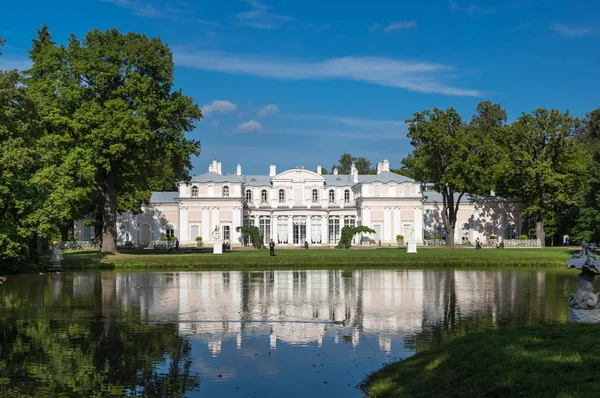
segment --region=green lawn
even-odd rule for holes
[[[565,324],[513,328],[470,334],[445,343],[417,354],[405,360],[388,365],[368,377],[360,386],[369,397],[580,397],[600,397],[600,347],[599,343],[600,325]]]
[[[268,250],[241,250],[217,255],[210,253],[199,253],[155,252],[151,250],[133,251],[125,251],[113,256],[103,256],[94,251],[64,252],[63,266],[67,269],[115,268],[200,269],[246,269],[299,268],[379,267],[418,266],[486,266],[490,265],[503,266],[565,266],[567,260],[574,251],[562,248],[558,249],[488,249],[480,250],[460,248],[427,248],[419,249],[417,254],[409,254],[403,249],[382,248],[378,249],[322,249],[306,250],[294,249],[276,250],[276,256],[270,257]]]

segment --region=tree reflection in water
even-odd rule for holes
[[[0,295],[0,396],[25,396],[38,397],[51,396],[80,397],[129,396],[183,397],[189,391],[199,387],[199,377],[190,373],[190,343],[177,335],[177,325],[151,325],[135,319],[136,312],[120,313],[111,308],[106,296],[93,294],[102,291],[102,279],[98,276],[94,281],[94,288],[84,300],[94,309],[72,306],[72,294],[56,294],[57,285],[63,291],[72,289],[72,285],[65,283],[60,274],[48,278],[47,283],[40,282],[34,289],[31,285]]]

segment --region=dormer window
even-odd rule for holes
[[[381,190],[381,186],[379,185],[375,185],[374,188],[374,195],[375,197],[379,197],[380,195]]]
[[[228,186],[224,186],[223,189],[223,197],[229,197],[229,188]]]
[[[410,186],[409,185],[405,185],[403,189],[404,189],[404,196],[410,196],[411,194],[410,190]]]
[[[249,189],[247,189],[245,193],[246,201],[250,203],[251,201],[252,203],[252,191]]]
[[[312,192],[312,202],[314,203],[318,203],[318,191],[317,189],[313,189]]]
[[[266,204],[267,202],[267,190],[265,189],[264,188],[261,192],[261,203]]]
[[[350,192],[347,188],[344,192],[344,203],[348,204],[349,202],[350,204]]]
[[[191,193],[191,197],[198,197],[198,187],[194,185],[193,187],[192,185]]]
[[[280,189],[279,192],[279,203],[284,203],[285,201],[285,191],[284,189]]]
[[[330,191],[329,189],[329,203],[335,203],[335,192],[332,188]]]

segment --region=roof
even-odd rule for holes
[[[353,179],[352,175],[346,175],[341,174],[337,175],[325,175],[321,176],[324,177],[326,186],[352,186],[353,184]]]
[[[384,171],[379,174],[373,175],[359,175],[359,182],[364,183],[371,183],[376,182],[387,183],[391,182],[402,183],[408,182],[409,183],[415,183],[415,180],[404,176],[399,174],[388,171]]]
[[[152,192],[150,200],[150,203],[176,203],[177,201],[176,199],[180,193],[175,191],[176,192]]]
[[[242,183],[245,176],[235,175],[237,174],[232,174],[222,175],[215,172],[208,172],[203,174],[195,176],[191,178],[190,182],[201,182],[199,183],[208,182],[233,182]]]
[[[246,186],[270,186],[271,184],[271,177],[267,175],[249,175],[245,176],[242,177],[244,177],[244,181],[243,181]]]

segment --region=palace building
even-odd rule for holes
[[[356,244],[396,245],[396,235],[403,235],[405,241],[412,238],[420,245],[425,239],[446,236],[440,213],[443,205],[441,194],[423,189],[424,185],[414,180],[390,171],[389,162],[385,160],[377,165],[377,175],[360,175],[353,164],[351,174],[341,175],[334,169],[332,175],[323,175],[319,165],[314,172],[301,167],[277,172],[275,165],[271,165],[267,175],[244,175],[239,164],[235,173],[223,174],[221,162],[213,160],[206,173],[192,177],[189,182],[178,182],[178,192],[154,192],[149,203],[141,214],[123,213],[118,218],[118,242],[146,245],[163,237],[177,237],[182,245],[195,242],[200,236],[205,244],[212,244],[215,229],[220,238],[235,246],[244,244],[240,233],[235,230],[239,226],[257,226],[265,244],[273,239],[277,245],[300,246],[306,241],[312,246],[338,244],[343,226],[368,226],[374,230],[375,234],[356,237]],[[493,194],[484,197],[464,195],[460,204],[455,234],[456,243],[474,242],[478,236],[483,242],[491,236],[508,239],[520,234],[522,203],[517,200],[497,197]],[[83,240],[92,235],[92,229],[77,221],[74,234]]]

